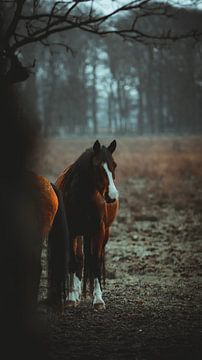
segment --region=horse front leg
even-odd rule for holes
[[[76,273],[72,273],[72,271],[69,275],[69,286],[68,293],[66,301],[66,307],[76,307],[80,303],[81,297],[81,283],[80,279],[76,276]]]
[[[101,286],[99,278],[95,278],[94,281],[93,299],[93,306],[94,310],[98,310],[97,311],[105,309],[106,307],[104,300],[103,301]]]
[[[103,281],[104,269],[104,255],[105,245],[107,240],[106,237],[108,237],[108,232],[105,226],[104,222],[102,222],[99,231],[96,236],[93,240],[92,246],[93,250],[92,255],[93,253],[93,275],[94,279],[93,286],[93,308],[96,310],[102,310],[106,308],[105,302],[104,302],[102,293],[101,278]]]

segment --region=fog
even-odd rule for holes
[[[65,137],[70,134],[132,134],[184,134],[201,132],[201,106],[202,88],[201,43],[197,37],[187,37],[174,41],[158,41],[154,39],[139,41],[124,40],[121,36],[115,35],[101,36],[78,30],[71,30],[66,33],[59,33],[51,36],[49,41],[28,45],[21,50],[19,54],[24,63],[29,66],[35,61],[35,65],[31,75],[27,81],[17,86],[23,97],[37,111],[41,132],[45,136],[54,135]],[[188,33],[194,30],[200,32],[202,15],[200,11],[181,8],[181,10],[170,7],[170,12],[174,15],[163,20],[160,16],[142,18],[139,24],[139,28],[156,35],[167,32],[170,28],[178,35]],[[130,26],[133,19],[131,13],[127,12],[116,20],[116,26],[120,29]]]

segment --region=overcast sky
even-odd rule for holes
[[[130,0],[95,0],[96,6],[97,6],[103,11],[106,13],[110,12],[114,10],[120,6],[126,4],[130,2]],[[198,8],[202,8],[202,0],[171,0],[169,1],[165,1],[165,3],[167,2],[180,6],[197,6]]]

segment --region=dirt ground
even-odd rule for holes
[[[116,220],[112,226],[110,239],[106,248],[107,281],[104,291],[104,297],[106,304],[106,310],[101,312],[93,312],[91,299],[84,300],[77,308],[71,310],[66,309],[62,316],[55,316],[48,311],[44,305],[38,308],[48,321],[50,333],[48,341],[49,352],[52,359],[103,359],[110,360],[121,359],[142,360],[153,359],[158,360],[197,359],[201,358],[201,295],[200,291],[201,283],[202,194],[201,177],[202,164],[200,159],[201,154],[195,140],[184,142],[167,140],[160,144],[165,150],[163,155],[158,152],[155,143],[150,147],[147,143],[146,149],[143,153],[139,150],[139,172],[126,171],[126,175],[120,172],[121,181],[117,180],[120,194],[120,209]],[[60,157],[60,163],[55,166],[53,171],[53,157],[49,151],[41,167],[43,173],[53,181],[60,167],[63,168],[65,160]],[[158,153],[158,169],[163,168],[164,173],[151,175],[151,171],[147,173],[144,166],[144,175],[140,171],[150,158],[155,169],[155,156],[151,157],[152,148],[154,155]],[[41,297],[45,296],[46,290],[45,280],[46,274],[44,268],[42,278],[40,291]],[[176,173],[185,159],[187,175]],[[122,147],[131,152],[132,141],[122,141]],[[172,159],[179,160],[172,175],[172,181],[167,181],[173,167]],[[70,158],[74,158],[79,149],[77,145],[71,149]],[[165,154],[168,158],[169,153],[169,167],[165,165]],[[64,145],[56,143],[59,149],[64,149]],[[140,141],[139,149],[143,149],[144,145]],[[53,143],[51,149],[57,149]],[[124,165],[127,158],[122,158]],[[163,156],[164,166],[162,160],[159,155]],[[119,166],[118,155],[116,159]]]

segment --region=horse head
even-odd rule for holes
[[[98,190],[105,198],[107,202],[109,202],[117,200],[119,195],[114,183],[115,175],[116,164],[114,160],[112,155],[116,148],[116,140],[113,140],[110,145],[106,148],[103,144],[102,147],[100,143],[97,139],[93,146],[93,156],[92,160],[95,179],[95,183]]]

